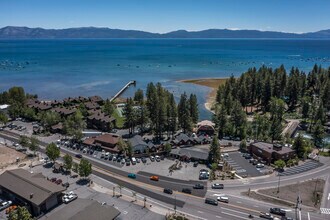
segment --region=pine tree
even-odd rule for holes
[[[123,114],[125,118],[124,126],[129,129],[129,133],[132,134],[134,130],[136,120],[135,117],[133,106],[133,100],[130,98],[128,98],[125,106],[123,110]]]
[[[189,102],[188,102],[186,93],[185,93],[181,95],[180,100],[178,106],[178,117],[179,125],[183,130],[184,133],[191,130],[192,126],[192,121],[190,115],[189,106]]]
[[[195,94],[191,94],[189,100],[190,115],[193,123],[196,124],[197,124],[199,116],[198,106],[197,97]]]
[[[271,114],[270,120],[271,124],[270,133],[272,141],[272,142],[275,140],[279,140],[283,137],[281,136],[282,130],[282,124],[284,112],[285,109],[283,100],[274,98],[272,98],[270,106],[270,116]]]
[[[220,148],[219,141],[217,135],[214,135],[213,139],[210,145],[209,154],[209,161],[211,164],[214,163],[218,164],[218,163],[220,159]]]

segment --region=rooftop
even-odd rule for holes
[[[9,170],[0,175],[0,185],[10,191],[37,205],[41,204],[48,198],[55,193],[61,192],[65,190],[63,187],[50,182],[40,173],[34,174],[22,169],[17,169],[13,170]]]
[[[293,150],[292,149],[288,147],[282,146],[282,149],[280,150],[274,150],[273,147],[274,144],[265,142],[255,142],[257,143],[252,143],[252,145],[256,146],[258,148],[270,153],[276,152],[280,154],[284,154],[289,153],[295,151]]]
[[[72,220],[92,220],[90,219],[104,220],[115,219],[116,217],[120,215],[120,211],[115,208],[111,206],[105,205],[102,206],[101,204],[94,200],[82,199],[79,198],[74,201],[70,203],[65,205],[65,206],[49,216],[45,216],[41,218],[44,220],[57,220],[61,219]]]

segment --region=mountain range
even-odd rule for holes
[[[0,39],[56,39],[93,38],[278,38],[290,38],[307,39],[311,38],[316,39],[330,39],[330,29],[313,32],[297,34],[298,33],[289,33],[273,31],[245,30],[214,29],[198,31],[193,31],[179,30],[162,34],[135,30],[126,30],[105,28],[93,27],[69,28],[63,29],[53,29],[35,28],[11,26],[0,28]]]

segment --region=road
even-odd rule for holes
[[[189,195],[176,191],[172,196],[162,193],[164,187],[173,188],[173,189],[180,188],[186,184],[192,185],[189,181],[183,182],[182,180],[168,179],[161,180],[157,182],[151,181],[148,176],[138,175],[136,180],[129,179],[126,172],[119,169],[90,156],[83,156],[90,160],[93,165],[93,173],[98,176],[107,180],[123,186],[146,196],[159,205],[173,210],[175,203],[178,211],[191,215],[195,218],[204,219],[246,219],[249,214],[256,216],[255,219],[260,219],[257,216],[260,211],[265,212],[269,212],[269,207],[273,207],[274,205],[261,202],[241,196],[240,192],[259,188],[272,187],[277,186],[278,177],[261,177],[251,178],[246,182],[242,182],[238,180],[231,180],[224,182],[225,186],[225,190],[215,190],[209,189],[203,193],[206,197],[215,198],[223,193],[231,199],[229,204],[222,203],[217,206],[208,205],[204,203],[204,196],[195,191],[193,195]],[[312,178],[329,175],[330,172],[328,164],[323,166],[309,172],[287,177],[281,177],[281,185],[288,184]],[[321,215],[304,210],[299,214],[303,217],[300,219],[318,219],[316,220],[327,219],[328,215]],[[11,141],[17,141],[17,135],[11,135],[1,132],[0,136]],[[61,149],[62,153],[68,153],[74,156],[75,152],[67,149]],[[294,217],[295,213],[293,209],[287,209],[288,216]],[[44,147],[47,143],[42,143],[43,147],[39,150],[44,153]],[[325,203],[328,207],[329,202]]]

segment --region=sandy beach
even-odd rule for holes
[[[212,112],[213,112],[212,108],[216,98],[217,88],[218,90],[219,85],[226,83],[224,82],[229,78],[202,78],[200,79],[193,79],[181,80],[178,82],[189,83],[204,86],[211,88],[211,92],[209,93],[207,97],[207,101],[205,104],[205,108]]]

